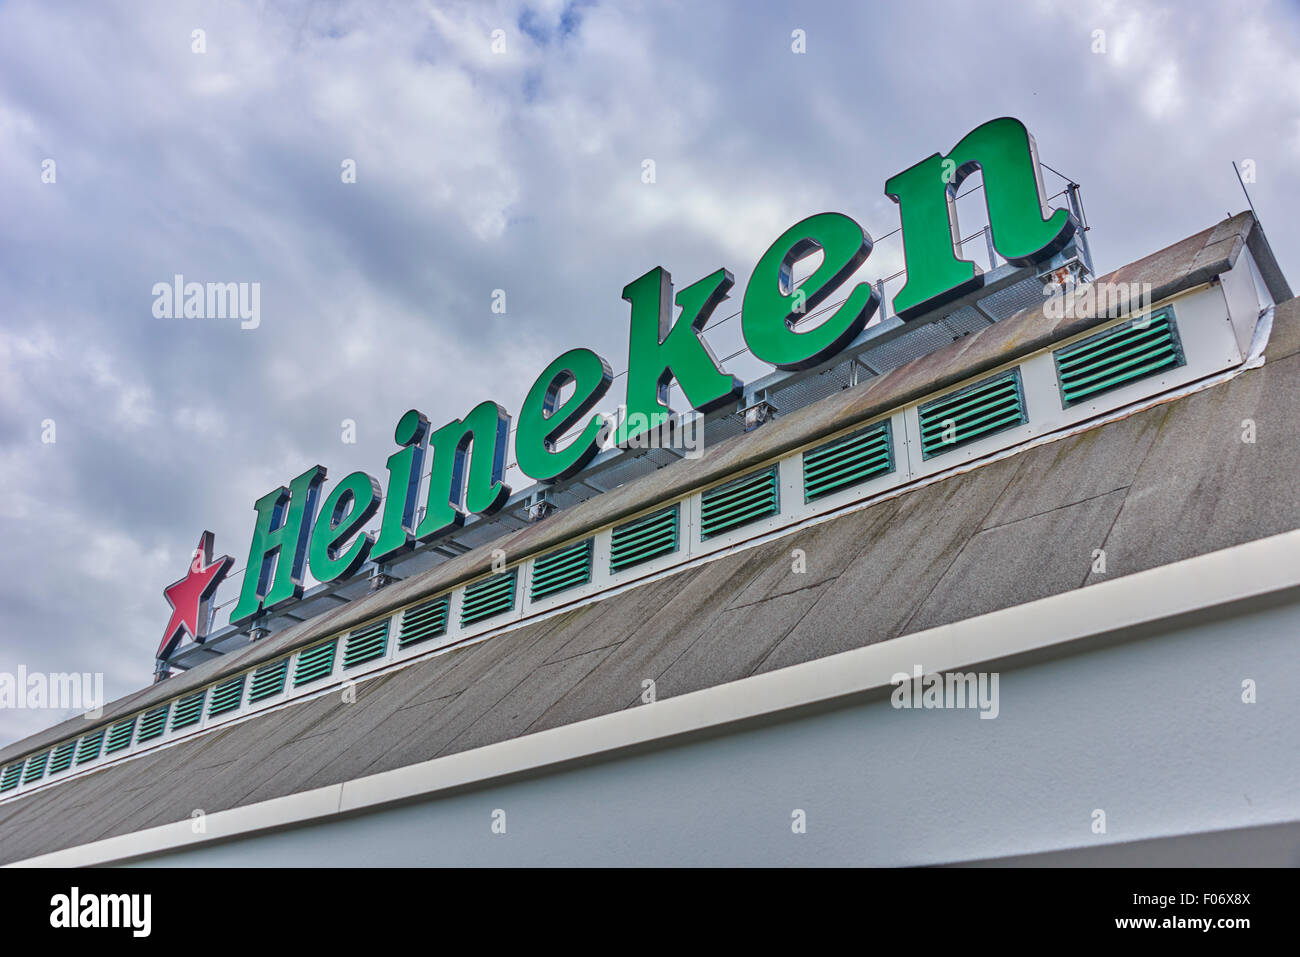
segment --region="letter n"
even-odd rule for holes
[[[967,134],[946,156],[937,153],[886,181],[885,191],[900,207],[907,281],[893,301],[895,312],[905,320],[916,318],[984,285],[984,276],[975,262],[960,257],[956,197],[961,183],[976,170],[982,171],[984,192],[994,249],[1014,265],[1030,265],[1048,259],[1066,246],[1074,234],[1075,224],[1067,210],[1047,208],[1035,142],[1021,121],[1007,117],[989,121]]]
[[[414,532],[418,541],[427,541],[463,524],[466,514],[491,515],[504,506],[512,489],[503,483],[510,416],[496,402],[486,401],[477,406],[461,420],[457,419],[443,426],[430,436],[429,443],[433,459],[424,517]]]

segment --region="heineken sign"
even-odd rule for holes
[[[504,482],[511,414],[496,402],[486,401],[437,428],[417,409],[405,413],[397,424],[383,482],[361,471],[345,476],[323,497],[327,469],[315,466],[255,502],[256,521],[239,598],[229,618],[237,626],[301,597],[306,570],[322,583],[352,576],[366,560],[382,564],[421,543],[431,542],[461,526],[469,514],[489,516],[503,507],[512,491]],[[624,286],[622,296],[631,305],[625,412],[615,424],[593,410],[612,387],[611,364],[588,348],[575,348],[557,357],[536,378],[518,411],[514,453],[519,470],[539,483],[565,479],[585,468],[607,439],[623,448],[670,420],[667,389],[675,379],[693,409],[706,412],[739,399],[744,383],[723,370],[700,334],[736,282],[724,268],[675,291],[669,272],[658,266]],[[979,288],[985,279],[974,262],[961,258],[955,235],[955,196],[964,178],[981,170],[993,246],[1007,261],[1028,266],[1050,258],[1070,242],[1075,227],[1066,210],[1048,210],[1033,138],[1018,120],[1000,117],[971,130],[948,154],[935,154],[887,180],[884,192],[899,205],[907,280],[893,301],[894,312],[907,323]],[[743,293],[741,319],[746,347],[759,359],[785,371],[809,368],[835,356],[862,332],[880,305],[871,283],[843,288],[872,252],[872,238],[845,213],[827,212],[808,217],[783,232],[759,259]],[[834,295],[845,301],[813,328],[797,329],[797,322]],[[821,251],[822,263],[796,289],[791,279],[796,262]],[[432,470],[423,499],[418,498],[426,461]],[[579,426],[582,431],[561,446],[561,438]],[[379,514],[378,531],[361,531]]]

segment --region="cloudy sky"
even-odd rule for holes
[[[1282,3],[942,3],[626,3],[134,2],[0,1],[0,671],[102,671],[110,699],[145,685],[168,610],[161,589],[182,574],[203,528],[243,567],[257,498],[319,461],[336,479],[358,468],[382,477],[397,418],[417,406],[437,425],[492,397],[514,412],[535,375],[562,350],[588,345],[620,372],[627,367],[625,283],[662,264],[681,286],[725,265],[737,277],[730,312],[764,247],[796,220],[827,209],[848,213],[878,237],[898,224],[883,181],[995,116],[1018,116],[1035,135],[1043,161],[1083,184],[1094,258],[1102,272],[1205,228],[1246,205],[1230,163],[1253,160],[1252,196],[1286,274],[1299,281],[1300,12]],[[180,273],[189,280],[261,283],[261,325],[154,317],[152,287]],[[52,724],[63,712],[0,710],[0,742]],[[897,250],[883,243],[864,269],[877,276],[898,268]],[[718,354],[734,351],[736,323],[718,333]],[[506,290],[507,313],[492,314],[492,290]],[[342,420],[356,421],[356,444],[343,442]],[[655,162],[655,183],[642,182],[644,160]],[[806,53],[792,50],[794,30],[804,30]],[[342,182],[350,158],[357,182]]]

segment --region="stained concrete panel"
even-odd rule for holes
[[[619,710],[639,701],[644,680],[657,678],[721,614],[729,598],[747,585],[764,565],[762,558],[747,551],[696,568],[675,577],[677,593],[649,618],[624,623],[629,635],[619,646],[618,653],[609,655],[588,675],[537,720],[532,730],[540,730]]]
[[[1103,429],[1095,429],[1032,449],[1020,456],[1021,467],[984,523],[985,528],[1016,521],[1129,487],[1157,435],[1168,410],[1168,406],[1158,406],[1114,423]]]
[[[894,525],[902,500],[897,498],[883,501],[873,506],[794,533],[764,547],[765,567],[731,603],[730,607],[744,606],[834,580],[862,551]],[[795,548],[802,552],[802,558],[796,567]]]
[[[506,740],[527,733],[539,718],[576,684],[592,672],[611,652],[612,648],[600,648],[557,661],[543,662],[475,721],[446,745],[440,753],[454,753]]]
[[[934,627],[1080,587],[1094,564],[1094,551],[1100,548],[1125,499],[1126,491],[1120,490],[978,532],[967,542],[955,560],[917,610],[905,629],[910,632]]]
[[[867,539],[842,574],[832,581],[791,633],[779,643],[756,670],[769,671],[899,636],[923,600],[957,558],[970,536],[980,528],[1018,469],[1019,461],[1013,457],[902,496],[898,510],[888,512],[890,520],[872,525]]]
[[[726,610],[686,648],[656,680],[656,692],[659,697],[680,695],[751,675],[770,652],[804,617],[827,586],[824,582],[798,591],[787,592],[752,604]]]
[[[1295,387],[1300,370],[1300,355],[1295,355],[1244,374],[1226,387],[1209,389],[1173,403],[1133,482],[1124,505],[1105,544],[1109,576],[1132,573],[1300,527],[1300,481],[1296,481],[1296,454],[1300,444],[1300,390]],[[1245,420],[1254,421],[1255,442],[1243,442]]]

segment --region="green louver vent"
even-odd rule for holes
[[[611,537],[611,571],[617,572],[677,550],[679,535],[679,506],[675,505],[669,508],[613,529]]]
[[[701,538],[706,539],[776,513],[779,507],[778,500],[777,470],[773,467],[707,491],[702,495],[701,514]]]
[[[165,704],[143,714],[140,719],[139,733],[136,739],[140,742],[151,740],[159,736],[164,732],[170,704]]]
[[[195,724],[199,721],[202,715],[206,689],[178,700],[173,713],[172,726],[173,731]]]
[[[76,763],[79,765],[98,758],[101,752],[105,734],[105,729],[101,729],[95,732],[86,735],[81,739],[76,756]]]
[[[1136,380],[1182,366],[1185,362],[1176,328],[1170,311],[1163,311],[1121,325],[1054,352],[1063,405],[1068,407]]]
[[[288,664],[288,657],[261,667],[254,671],[250,682],[249,701],[253,703],[278,694],[283,691],[286,680]]]
[[[586,540],[560,549],[534,560],[530,588],[530,600],[535,601],[539,599],[590,582],[592,572],[592,539]]]
[[[53,750],[49,763],[49,771],[51,775],[64,771],[71,765],[77,741],[74,739],[59,746]]]
[[[484,579],[467,586],[464,593],[461,611],[461,625],[467,626],[513,609],[515,603],[516,569]]]
[[[25,784],[38,780],[44,775],[46,766],[50,752],[46,752],[32,757],[27,760],[26,770],[23,775],[22,781]]]
[[[812,501],[823,496],[891,472],[894,468],[890,424],[887,420],[861,431],[825,444],[803,454],[803,477],[805,500]]]
[[[388,643],[390,619],[385,619],[350,633],[346,643],[343,664],[344,669],[351,668],[383,656],[387,652]]]
[[[19,784],[23,767],[23,762],[19,761],[6,767],[0,777],[0,792],[11,790]]]
[[[333,639],[299,653],[294,673],[294,687],[331,675],[333,669],[337,639]]]
[[[111,728],[108,733],[105,749],[106,754],[114,753],[125,748],[130,745],[135,725],[136,718],[132,717],[119,723]]]
[[[447,629],[449,598],[444,595],[422,604],[405,610],[402,616],[400,637],[398,643],[401,648],[436,637],[444,635]]]
[[[919,414],[923,455],[927,459],[996,433],[1026,423],[1027,417],[1019,371],[1014,369],[920,406]]]
[[[208,716],[213,717],[237,709],[241,704],[246,675],[241,674],[213,687],[209,703]]]

